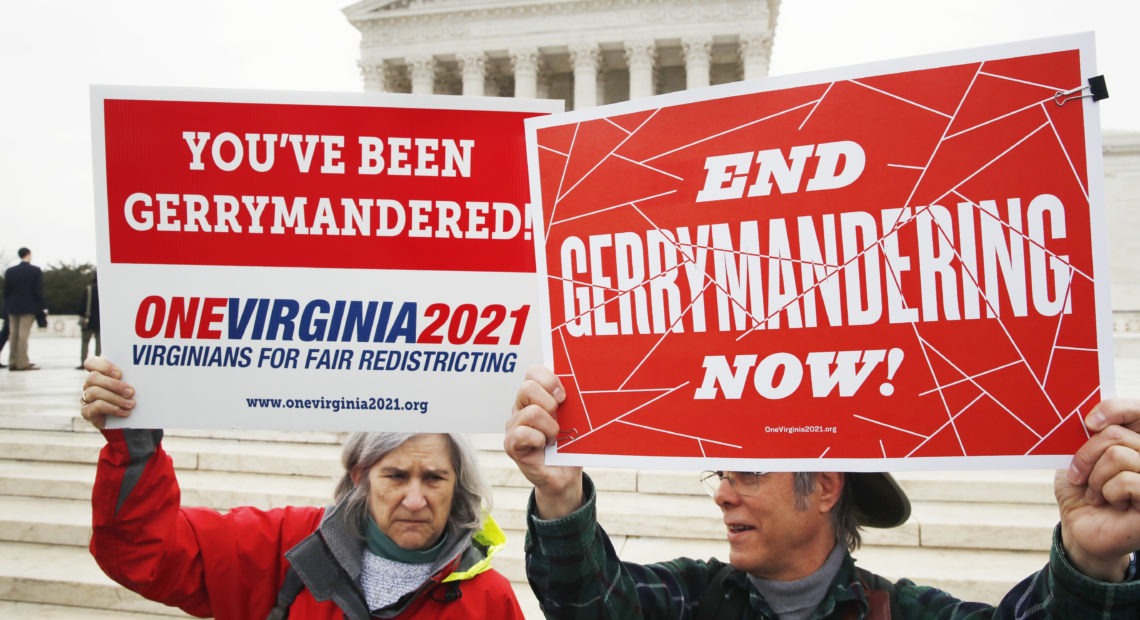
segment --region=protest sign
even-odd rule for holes
[[[121,366],[138,393],[138,407],[126,424],[143,427],[501,432],[504,406],[540,350],[533,306],[536,295],[522,120],[562,109],[562,102],[464,97],[103,87],[92,87],[96,215],[105,356]]]
[[[547,457],[552,463],[755,470],[853,470],[997,466],[1062,466],[1086,437],[1081,418],[1111,387],[1111,326],[1108,300],[1099,120],[1086,83],[1095,75],[1091,33],[732,84],[527,120],[527,148],[541,224],[536,224],[538,270],[546,281],[544,353],[570,394],[558,414],[562,435]]]

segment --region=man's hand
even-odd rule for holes
[[[136,403],[133,399],[135,393],[134,388],[121,380],[122,372],[118,367],[102,357],[89,357],[83,365],[89,372],[84,384],[80,399],[81,403],[80,413],[82,417],[101,430],[105,427],[107,416],[128,417]]]
[[[580,467],[558,467],[545,465],[545,448],[556,441],[559,431],[556,415],[557,408],[566,399],[566,393],[557,376],[545,367],[535,366],[528,369],[526,379],[518,391],[504,437],[504,448],[523,474],[535,487],[535,497],[539,517],[545,519],[561,517],[580,507],[582,502],[582,471]]]
[[[1067,556],[1081,572],[1092,578],[1110,582],[1121,582],[1128,564],[1128,554],[1140,548],[1140,400],[1111,399],[1101,402],[1085,419],[1086,427],[1094,433],[1076,453],[1067,471],[1057,473],[1055,480],[1055,493],[1060,511],[1063,544]]]

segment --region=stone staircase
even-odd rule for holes
[[[52,363],[50,340],[33,341],[32,351],[45,370],[33,373],[0,373],[0,557],[0,618],[130,619],[184,617],[181,612],[144,600],[112,583],[96,566],[85,548],[90,534],[89,494],[102,437],[77,416],[77,397],[83,374],[64,361]],[[973,472],[910,472],[896,475],[913,501],[913,516],[906,525],[889,531],[867,530],[858,557],[865,567],[890,577],[909,577],[920,583],[941,587],[965,599],[997,602],[1009,587],[1047,562],[1048,545],[1057,514],[1052,495],[1052,471],[977,471]],[[279,506],[290,504],[325,505],[339,474],[339,434],[312,432],[213,432],[168,430],[165,443],[179,470],[184,503],[223,509],[234,505]],[[693,472],[614,470],[590,471],[599,489],[599,516],[623,559],[644,563],[683,555],[700,558],[727,555],[718,510],[704,494]],[[500,435],[475,435],[483,468],[494,488],[494,515],[511,539],[495,566],[512,580],[528,618],[542,617],[525,581],[522,547],[527,484],[501,449]],[[75,350],[60,345],[60,361]]]

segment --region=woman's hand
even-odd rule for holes
[[[80,412],[81,416],[101,431],[105,426],[107,417],[111,416],[124,418],[130,415],[135,403],[135,390],[131,385],[121,380],[123,371],[109,361],[100,357],[89,357],[84,364],[84,368],[90,371],[85,380],[80,398],[81,405]]]

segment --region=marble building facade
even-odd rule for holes
[[[366,91],[558,98],[567,101],[566,109],[576,109],[684,89],[767,75],[779,0],[365,0],[345,9],[346,18],[362,33],[360,64]]]
[[[558,98],[571,110],[685,89],[767,76],[780,0],[363,0],[343,9],[347,20],[362,33],[359,62],[365,91],[413,93]],[[1140,239],[1132,231],[1140,230],[1140,133],[1105,132],[1103,139],[1114,321],[1117,333],[1137,335],[1137,355],[1140,349]]]

